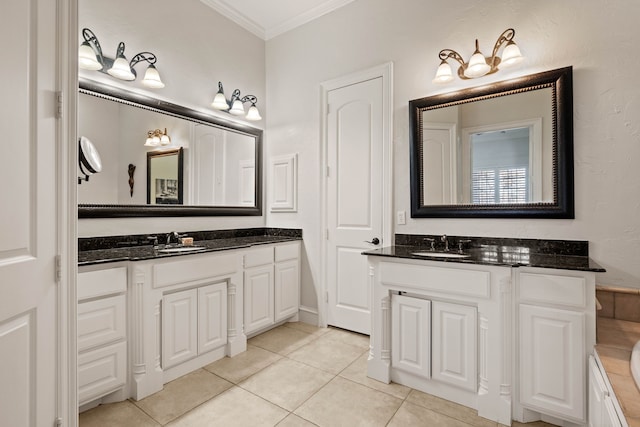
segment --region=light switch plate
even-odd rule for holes
[[[404,211],[397,211],[397,225],[405,225],[406,223],[406,212]]]

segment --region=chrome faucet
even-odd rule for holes
[[[171,242],[171,240],[173,237],[178,245],[179,241],[179,240],[181,236],[178,232],[174,231],[169,233],[168,232],[166,239],[166,245],[169,245]]]
[[[444,242],[445,244],[445,246],[444,251],[447,252],[449,251],[449,244],[448,239],[446,234],[445,234],[440,237],[441,242]]]

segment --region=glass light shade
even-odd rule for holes
[[[214,108],[220,110],[227,110],[229,109],[229,105],[227,103],[226,98],[223,92],[218,92],[215,96],[213,101],[211,105]]]
[[[236,99],[233,103],[231,108],[229,111],[230,114],[237,115],[244,115],[245,113],[244,107],[242,102],[240,100]]]
[[[435,77],[432,81],[434,83],[446,83],[451,82],[454,78],[452,70],[450,65],[445,61],[443,61],[438,68]]]
[[[78,66],[83,69],[95,71],[100,70],[104,67],[102,65],[98,60],[95,52],[88,42],[84,41],[79,48]]]
[[[165,127],[164,133],[161,135],[160,140],[160,144],[164,146],[164,145],[168,145],[171,143],[171,139],[170,138],[167,134],[167,131]]]
[[[518,46],[511,40],[506,46],[502,54],[500,66],[503,67],[507,67],[515,65],[523,61],[523,57]]]
[[[117,57],[112,66],[107,72],[112,76],[122,80],[130,81],[135,79],[135,75],[132,73],[131,68],[127,60],[124,56]]]
[[[166,86],[161,80],[158,72],[154,65],[150,64],[145,73],[144,79],[142,80],[142,84],[150,88],[162,88]]]
[[[491,68],[487,63],[484,56],[481,52],[477,51],[472,55],[469,61],[466,70],[464,71],[464,75],[469,78],[477,78],[483,76],[489,72]]]
[[[146,140],[144,146],[151,147],[155,147],[156,145],[153,140],[153,137],[149,136]]]
[[[259,112],[258,108],[253,104],[252,104],[247,113],[246,118],[248,120],[254,121],[258,121],[262,119]]]

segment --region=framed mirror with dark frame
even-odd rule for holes
[[[211,114],[83,78],[79,82],[79,97],[89,99],[93,109],[91,118],[81,110],[84,104],[80,102],[79,125],[82,134],[84,117],[92,127],[101,130],[92,140],[106,144],[101,150],[104,167],[100,177],[105,181],[106,193],[113,193],[113,187],[118,187],[119,196],[100,198],[94,197],[100,183],[92,179],[93,188],[79,188],[78,218],[85,218],[208,216],[262,216],[262,151],[263,131],[250,125],[223,119]],[[137,132],[127,140],[120,135],[115,136],[114,131],[118,130],[118,124],[111,123],[106,119],[116,117],[125,118],[122,128],[132,127],[141,114],[156,113],[158,123],[179,121],[179,135],[171,135],[172,142],[170,146],[153,148],[149,153],[162,153],[169,149],[179,150],[176,140],[184,139],[185,150],[181,150],[183,170],[182,177],[179,181],[183,188],[179,202],[173,196],[173,181],[158,181],[159,190],[171,197],[161,197],[154,203],[156,198],[146,195],[157,183],[142,181],[148,188],[130,188],[129,180],[134,178],[126,173],[136,162],[131,160],[131,150],[135,147],[137,163],[143,162],[147,154],[143,145],[146,132]],[[111,162],[116,154],[125,158],[117,159],[120,164],[110,179],[106,179]],[[119,110],[126,107],[136,111],[103,114],[104,109]],[[198,185],[199,176],[210,176],[212,181]],[[223,188],[213,188],[221,182],[229,183]],[[91,201],[83,202],[83,195],[89,195]],[[98,104],[104,102],[110,103],[108,107]]]
[[[415,218],[574,218],[573,133],[572,66],[508,80],[409,101],[410,142],[411,216]]]
[[[184,200],[183,193],[184,182],[183,175],[183,148],[161,151],[153,151],[147,152],[147,205],[182,205]]]

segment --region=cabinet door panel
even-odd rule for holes
[[[477,311],[476,307],[432,301],[432,378],[450,384],[470,390],[475,391],[477,386]]]
[[[98,348],[78,356],[78,398],[79,404],[83,404],[112,392],[125,384],[127,375],[126,370],[126,342],[120,342],[107,346]]]
[[[566,310],[520,304],[519,309],[520,325],[519,329],[520,395],[521,403],[526,406],[543,412],[579,420],[585,420],[585,402],[586,398],[584,344],[584,314]]]
[[[126,306],[125,295],[118,295],[116,296],[89,301],[78,304],[77,324],[78,344],[78,351],[81,352],[93,347],[109,343],[126,337],[126,320],[125,316]]]
[[[179,292],[173,294],[165,295],[163,299],[162,314],[162,362],[163,370],[197,356],[197,289],[191,289],[191,290]]]
[[[277,322],[298,313],[299,303],[299,264],[297,259],[276,263],[275,266],[275,321]]]
[[[256,267],[245,270],[244,291],[244,327],[247,334],[268,326],[274,323],[274,292],[273,265],[261,267]]]
[[[431,301],[398,295],[392,295],[392,367],[426,378],[430,378],[430,359]]]
[[[198,288],[198,355],[218,348],[226,344],[227,338],[227,282]]]
[[[611,396],[604,396],[604,408],[602,422],[602,427],[622,427],[622,424],[618,416],[618,414],[614,406],[613,401]]]

